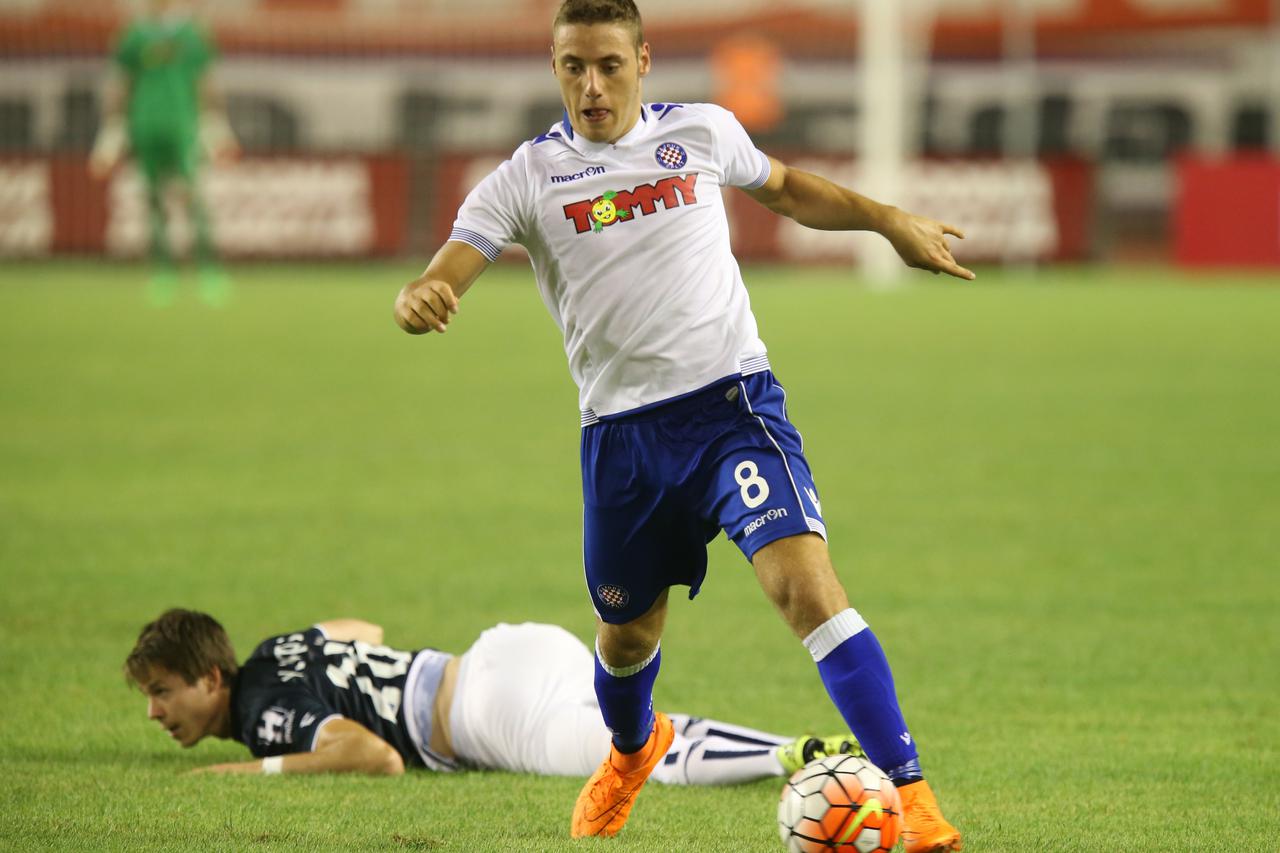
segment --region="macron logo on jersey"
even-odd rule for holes
[[[682,205],[689,206],[697,203],[695,189],[698,173],[663,178],[651,184],[643,184],[630,190],[617,191],[609,200],[612,205],[605,205],[617,211],[615,216],[593,214],[593,210],[605,200],[603,196],[579,201],[563,206],[565,219],[572,221],[578,234],[598,229],[597,224],[607,228],[621,221],[631,221],[635,219],[632,212],[647,216],[657,212],[657,202],[661,201],[665,210],[671,210]]]
[[[578,172],[566,175],[551,175],[549,180],[553,183],[560,183],[576,181],[588,177],[603,174],[607,171],[605,167],[601,166],[592,166]]]

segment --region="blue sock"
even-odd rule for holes
[[[648,660],[631,667],[621,668],[607,667],[602,661],[597,647],[594,683],[595,691],[605,724],[613,733],[613,743],[620,753],[635,753],[645,745],[654,726],[652,691],[660,666],[660,646]]]
[[[908,782],[922,778],[915,743],[908,730],[896,696],[892,674],[879,642],[856,611],[850,608],[833,617],[808,636],[804,642],[816,661],[820,675],[830,696],[871,761],[896,782]]]

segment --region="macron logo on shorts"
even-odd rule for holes
[[[750,535],[765,525],[770,521],[779,519],[788,516],[788,512],[786,508],[775,508],[769,510],[759,517],[750,522],[744,529],[744,537]]]

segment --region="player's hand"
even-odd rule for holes
[[[119,116],[109,116],[104,121],[95,139],[89,158],[89,173],[94,179],[103,180],[109,176],[122,159],[128,143],[124,121]]]
[[[946,235],[964,239],[964,234],[957,227],[895,209],[888,225],[882,232],[908,266],[938,273],[945,273],[966,280],[972,280],[977,276],[971,271],[958,265],[951,252]]]
[[[403,287],[396,300],[394,313],[395,319],[400,328],[411,334],[422,334],[432,331],[444,333],[450,320],[458,311],[458,300],[451,286],[445,281],[424,275]]]
[[[123,159],[123,145],[112,145],[108,139],[108,144],[95,146],[91,153],[88,164],[89,175],[96,180],[104,180],[110,177]]]
[[[220,166],[228,164],[238,160],[242,153],[242,149],[239,143],[233,137],[229,137],[210,150],[210,157],[213,163]]]
[[[92,178],[96,180],[104,180],[110,176],[116,165],[117,159],[103,156],[91,156],[89,163],[89,173]]]

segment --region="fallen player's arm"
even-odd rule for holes
[[[964,237],[957,228],[880,203],[811,173],[790,167],[771,157],[771,174],[760,188],[744,191],[755,200],[776,213],[786,216],[807,227],[833,231],[874,231],[887,238],[907,265],[934,272],[944,272],[970,281],[975,275],[957,264],[944,236]]]
[[[342,642],[358,641],[371,645],[379,645],[383,643],[384,632],[382,627],[376,624],[357,619],[333,619],[317,623],[316,627],[320,628],[328,638]]]
[[[395,320],[402,330],[411,334],[423,334],[431,331],[444,332],[452,316],[458,313],[458,300],[485,269],[490,261],[479,251],[466,243],[451,240],[446,242],[437,252],[422,275],[402,288],[396,300],[394,311]]]
[[[346,772],[374,775],[401,775],[404,771],[403,758],[389,744],[358,723],[345,718],[335,717],[324,724],[316,735],[315,746],[311,752],[295,753],[253,761],[218,764],[194,769],[192,773],[238,774]]]

